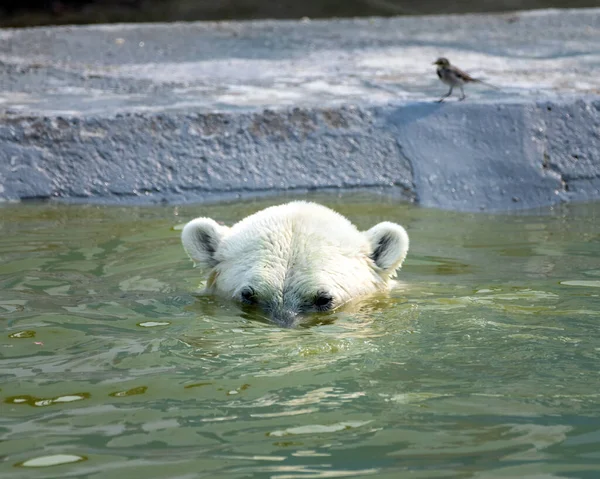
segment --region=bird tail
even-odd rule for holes
[[[475,80],[479,83],[491,88],[495,89],[496,90],[501,90],[500,88],[494,85],[483,81],[479,79]]]

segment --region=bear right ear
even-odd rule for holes
[[[407,254],[409,246],[409,238],[404,228],[397,224],[389,222],[383,222],[376,225],[364,233],[369,241],[371,248],[371,253],[370,257],[379,268],[391,277],[394,277],[396,269],[402,265]]]
[[[187,223],[184,227],[181,236],[183,246],[190,259],[194,262],[194,266],[199,267],[204,270],[214,267],[217,263],[215,258],[215,254],[222,240],[229,233],[229,228],[221,225],[209,218],[197,218]]]

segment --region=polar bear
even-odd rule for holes
[[[304,201],[296,201],[281,205],[269,207],[249,216],[230,227],[224,226],[209,218],[197,218],[184,225],[181,237],[184,249],[197,267],[206,275],[206,292],[213,293],[261,308],[271,320],[282,326],[293,326],[304,313],[333,310],[353,299],[387,289],[406,256],[409,245],[408,235],[402,226],[389,222],[380,223],[362,233],[345,217],[322,205]]]

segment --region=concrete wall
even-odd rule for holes
[[[600,198],[600,100],[597,71],[600,64],[600,9],[510,14],[304,22],[246,22],[136,25],[0,30],[0,199],[55,198],[70,201],[147,203],[202,201],[294,190],[375,188],[424,205],[466,211],[527,208],[563,201]],[[437,79],[431,62],[443,54],[466,70],[499,86],[499,91],[468,84],[466,101],[433,102],[447,89]]]

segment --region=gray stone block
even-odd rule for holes
[[[428,206],[468,211],[521,209],[565,201],[598,199],[600,184],[600,102],[596,67],[600,59],[600,9],[508,13],[504,14],[319,21],[278,21],[127,25],[0,30],[0,200],[47,198],[69,201],[143,203],[205,201],[234,197],[272,194],[283,191],[374,189]],[[434,102],[447,88],[438,81],[431,61],[443,54],[468,71],[500,86],[500,91],[468,84],[466,101]]]

